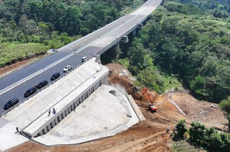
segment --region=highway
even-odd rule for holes
[[[61,73],[61,78],[65,75],[62,71],[65,66],[69,64],[76,68],[81,64],[81,57],[86,56],[89,58],[96,54],[100,55],[101,54],[116,43],[120,41],[120,38],[124,35],[129,34],[132,30],[136,28],[137,24],[141,23],[154,11],[156,7],[160,5],[161,0],[149,0],[143,4],[140,8],[130,14],[126,15],[107,25],[89,34],[84,37],[58,49],[57,52],[50,55],[32,64],[10,74],[4,77],[0,78],[0,113],[4,113],[3,106],[6,102],[15,97],[21,102],[25,101],[24,94],[27,90],[36,84],[43,80],[47,80],[51,84],[50,78],[53,73],[57,72]]]

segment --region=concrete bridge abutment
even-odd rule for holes
[[[74,97],[71,101],[70,101],[61,109],[54,107],[57,111],[57,113],[55,114],[51,114],[51,116],[48,116],[48,119],[46,113],[41,116],[40,117],[38,121],[37,119],[33,125],[35,126],[35,124],[39,124],[35,130],[33,126],[29,126],[23,130],[23,133],[30,137],[31,138],[37,137],[45,134],[51,130],[53,128],[73,111],[74,111],[77,106],[78,106],[87,98],[98,88],[103,84],[108,84],[108,74],[109,72],[107,68],[105,72],[105,73],[99,77],[95,76],[93,76],[89,79],[96,79],[93,82],[86,84],[90,86],[84,89],[86,90],[82,90],[82,92],[77,95],[75,96],[77,97],[71,96]],[[47,119],[47,121],[42,120],[45,116]],[[98,74],[96,73],[101,72],[99,71],[95,73]],[[51,110],[53,108],[52,106]]]

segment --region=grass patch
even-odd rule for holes
[[[120,59],[116,62],[118,63],[125,67],[126,68],[128,68],[129,64],[129,60],[126,58],[124,59]]]
[[[169,142],[172,148],[172,151],[175,152],[207,152],[207,151],[200,148],[194,146],[190,144],[185,140],[177,141],[170,140]]]
[[[169,90],[173,88],[173,87],[177,88],[182,87],[182,83],[179,81],[178,80],[175,76],[168,76],[164,75],[165,90]]]
[[[11,42],[0,43],[0,67],[3,67],[10,64],[14,63],[18,61],[24,60],[38,55],[46,53],[46,52],[49,48],[50,47],[43,44],[35,43],[21,43],[15,42],[11,43]]]
[[[179,25],[182,26],[186,24],[190,24],[192,28],[196,29],[203,34],[209,34],[212,32],[216,32],[216,34],[219,34],[220,31],[224,31],[225,34],[229,34],[230,32],[230,24],[225,21],[226,20],[216,18],[212,16],[205,16],[205,17],[201,15],[187,15],[176,12],[169,12],[171,13],[169,17],[168,18],[177,20],[179,21]]]

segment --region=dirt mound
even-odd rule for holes
[[[109,83],[113,84],[117,84],[122,85],[125,89],[126,87],[126,91],[134,97],[132,98],[139,100],[141,96],[140,97],[140,92],[137,91],[141,91],[135,86],[134,80],[135,80],[131,75],[128,70],[119,64],[113,63],[115,64],[108,64],[107,67],[110,70],[109,75]]]

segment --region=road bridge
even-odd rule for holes
[[[30,65],[23,68],[4,77],[0,78],[0,113],[4,113],[7,112],[2,109],[4,104],[11,99],[15,97],[19,99],[20,103],[25,101],[24,95],[25,91],[43,80],[47,80],[50,84],[55,83],[50,81],[52,74],[56,72],[60,72],[62,78],[67,74],[61,73],[64,67],[69,64],[76,68],[82,64],[81,59],[83,56],[87,56],[89,58],[100,55],[116,44],[120,42],[122,38],[124,38],[130,33],[134,31],[138,28],[142,28],[142,23],[147,20],[148,16],[161,4],[161,0],[149,0],[140,7],[135,11],[122,17],[115,21],[89,34],[84,37],[58,49],[57,52],[42,59]]]

